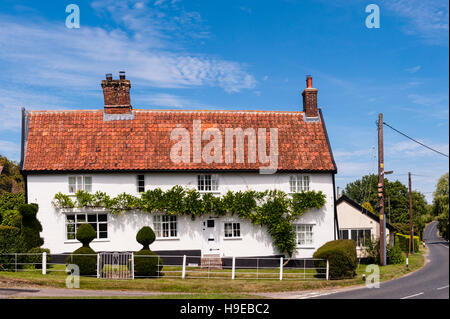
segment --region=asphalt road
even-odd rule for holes
[[[429,262],[421,269],[411,274],[401,278],[383,283],[380,283],[380,288],[364,288],[329,294],[319,295],[313,298],[332,299],[449,299],[449,243],[438,236],[437,226],[437,222],[433,222],[424,230],[424,240],[429,249]]]

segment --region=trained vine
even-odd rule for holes
[[[210,193],[201,193],[193,189],[185,189],[178,185],[166,191],[157,188],[143,193],[139,197],[124,193],[112,198],[105,193],[99,191],[93,194],[79,190],[74,197],[57,192],[52,203],[57,209],[68,208],[95,208],[102,207],[108,209],[111,214],[121,214],[128,211],[140,211],[148,213],[161,213],[171,215],[184,215],[199,216],[210,215],[219,217],[228,214],[235,215],[244,220],[250,220],[253,224],[267,227],[276,248],[281,252],[292,256],[296,248],[296,236],[292,222],[310,209],[318,209],[324,206],[326,202],[326,196],[320,191],[311,191],[295,193],[290,196],[283,191],[271,190],[260,192],[251,190],[234,192],[228,191],[224,196],[216,196]]]

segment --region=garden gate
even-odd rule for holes
[[[104,252],[98,254],[98,263],[97,278],[114,279],[134,279],[134,259],[133,253],[127,252]]]

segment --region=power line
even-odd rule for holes
[[[416,140],[405,134],[394,128],[385,122],[382,123],[387,126],[393,130],[404,136],[409,139],[415,142],[428,149],[446,157],[449,158],[449,155],[445,154],[430,147]]]

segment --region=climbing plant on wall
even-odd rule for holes
[[[223,216],[227,214],[235,215],[244,220],[249,220],[254,224],[266,227],[273,240],[275,247],[281,252],[292,256],[296,247],[296,237],[292,222],[310,209],[318,209],[324,206],[326,202],[326,196],[320,191],[311,191],[295,193],[290,196],[283,191],[275,190],[260,192],[251,190],[234,192],[228,191],[224,196],[215,196],[210,193],[200,193],[194,189],[186,189],[179,186],[175,186],[167,191],[157,188],[143,193],[138,197],[125,193],[112,198],[105,193],[99,191],[93,194],[81,190],[76,193],[74,200],[71,196],[60,193],[56,194],[52,203],[57,208],[67,208],[84,207],[89,208],[102,207],[107,209],[113,214],[120,214],[130,211],[140,211],[148,213],[162,213],[170,215],[181,215],[202,216],[206,215]]]

